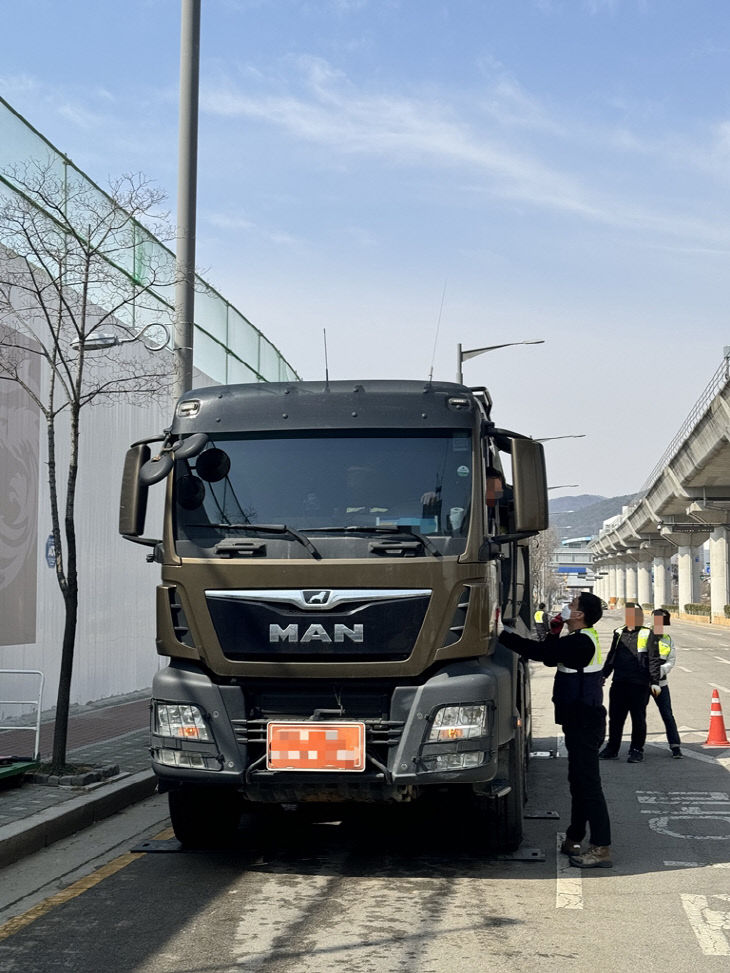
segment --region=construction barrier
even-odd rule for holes
[[[707,740],[703,746],[708,747],[730,747],[730,742],[727,737],[723,716],[721,703],[718,690],[713,688],[711,703],[709,728]]]

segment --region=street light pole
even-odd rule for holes
[[[192,387],[196,221],[197,167],[200,29],[201,0],[181,0],[180,86],[178,160],[177,228],[175,310],[175,333],[173,351],[173,391],[176,399]]]
[[[538,344],[545,343],[543,338],[539,340],[534,340],[511,342],[474,349],[462,350],[462,343],[457,344],[457,382],[463,385],[463,373],[462,366],[463,362],[477,356],[490,351],[512,346]]]
[[[536,439],[535,442],[543,443],[551,441],[560,439],[575,438],[585,438],[586,434],[576,434],[572,435],[568,435],[556,436]]]

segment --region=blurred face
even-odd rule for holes
[[[625,612],[625,626],[631,629],[641,627],[643,624],[643,612],[640,608],[630,607],[626,607]]]
[[[662,613],[655,613],[653,616],[653,630],[655,635],[660,636],[664,633],[664,618]]]
[[[570,617],[566,623],[567,629],[571,632],[586,627],[586,625],[583,613],[579,606],[579,596],[576,596],[570,603]]]
[[[488,475],[486,478],[486,502],[488,507],[493,507],[503,494],[503,481],[501,477]]]

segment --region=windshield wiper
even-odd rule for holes
[[[308,538],[297,530],[286,525],[282,524],[225,523],[223,523],[198,523],[186,525],[193,527],[207,527],[216,529],[237,530],[249,531],[260,534],[278,534],[295,540],[307,549],[315,559],[321,559],[321,554]]]
[[[343,525],[317,528],[306,528],[307,533],[329,533],[333,534],[346,533],[378,534],[401,535],[406,534],[414,537],[421,543],[426,551],[435,557],[442,557],[441,553],[433,544],[428,537],[422,534],[410,525]]]

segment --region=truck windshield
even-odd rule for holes
[[[472,486],[472,452],[470,431],[442,429],[423,433],[416,431],[354,435],[324,434],[210,436],[209,446],[194,459],[177,461],[174,488],[175,532],[181,554],[196,554],[191,548],[214,548],[224,536],[241,536],[241,525],[282,525],[305,534],[310,530],[318,547],[324,534],[334,537],[340,528],[370,528],[401,527],[425,536],[462,539],[461,551],[469,526]],[[282,544],[287,537],[279,533]],[[297,547],[290,536],[287,542]]]

